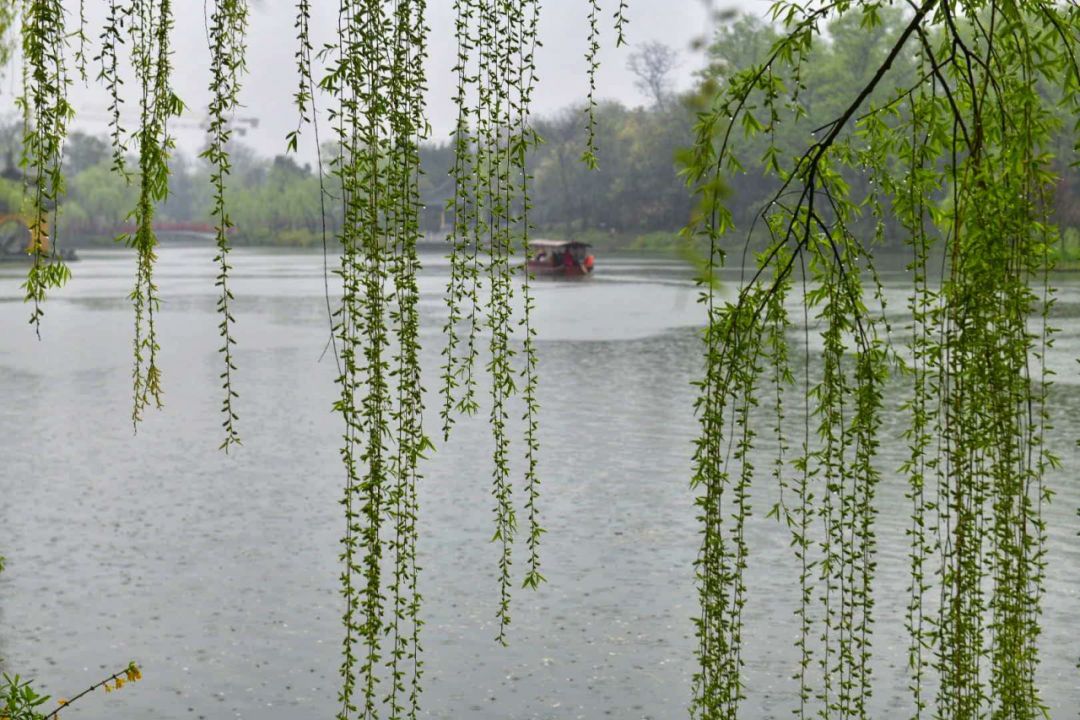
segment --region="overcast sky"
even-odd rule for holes
[[[295,0],[261,0],[252,11],[249,40],[249,74],[245,79],[240,116],[258,117],[259,125],[242,139],[266,156],[283,152],[285,134],[295,127],[296,114],[291,103],[297,80],[293,61]],[[635,43],[657,40],[678,50],[682,60],[677,79],[680,88],[690,85],[692,73],[701,63],[700,55],[690,49],[691,42],[709,29],[708,12],[704,0],[630,0],[628,35],[631,46],[615,50],[611,18],[617,0],[602,0],[603,12],[598,94],[634,106],[646,100],[635,88],[633,75],[626,69],[627,58]],[[586,92],[587,0],[544,0],[540,34],[544,45],[537,58],[540,81],[534,99],[534,113],[551,113],[582,100]],[[189,153],[198,151],[204,133],[199,129],[208,99],[207,82],[209,61],[202,0],[176,0],[176,87],[190,111],[175,127],[180,146]],[[433,141],[447,138],[455,116],[451,101],[455,81],[451,72],[454,56],[452,0],[429,0],[430,38],[428,113],[433,127]],[[77,81],[70,94],[79,115],[75,128],[102,134],[107,130],[107,102],[101,89],[93,83],[86,89]],[[332,0],[313,0],[313,28],[325,39],[335,26],[337,3]],[[89,23],[95,46],[89,54],[94,55],[106,4],[103,0],[86,0]],[[729,3],[720,7],[763,13],[768,8],[767,0],[751,0],[741,3]],[[78,0],[67,0],[74,11]],[[135,107],[129,106],[128,112],[133,120]],[[134,90],[134,81],[128,81],[128,91]]]

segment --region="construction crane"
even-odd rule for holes
[[[108,110],[100,106],[82,106],[75,116],[75,124],[85,122],[97,125],[105,126],[112,122],[113,116]],[[207,116],[197,117],[190,114],[177,118],[170,118],[167,125],[171,128],[181,128],[187,130],[199,130],[205,133],[209,132],[211,119]],[[238,117],[232,119],[229,124],[233,133],[241,137],[247,134],[248,130],[257,128],[261,122],[258,117]],[[137,119],[121,117],[121,123],[126,127],[130,127],[137,123]]]

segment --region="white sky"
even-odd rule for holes
[[[296,126],[296,114],[291,102],[297,79],[293,61],[295,0],[261,0],[252,11],[249,38],[248,73],[241,98],[246,107],[237,115],[258,117],[258,126],[241,139],[265,156],[283,152],[285,134]],[[689,48],[691,41],[709,30],[708,11],[704,0],[629,0],[628,48],[615,49],[611,18],[618,0],[602,0],[600,67],[598,82],[599,96],[636,106],[644,101],[625,62],[635,43],[658,40],[678,50],[682,59],[677,80],[680,89],[690,85],[692,72],[701,65],[700,55]],[[583,100],[587,89],[585,55],[587,37],[588,0],[543,0],[540,32],[543,45],[537,56],[539,84],[534,97],[534,113],[544,115]],[[174,0],[177,13],[174,43],[177,91],[190,109],[183,122],[174,125],[180,146],[189,153],[198,151],[204,135],[198,126],[205,113],[209,59],[205,32],[203,0]],[[455,116],[450,100],[455,85],[451,70],[454,61],[453,12],[451,0],[429,0],[430,27],[428,112],[433,128],[433,141],[447,138]],[[79,117],[73,127],[89,132],[105,133],[107,98],[93,81],[88,89],[77,81],[70,92]],[[326,38],[336,25],[336,1],[313,0],[313,31]],[[87,52],[91,57],[97,53],[97,38],[105,13],[105,0],[85,0],[93,47]],[[764,13],[768,0],[749,0],[737,3],[719,1],[719,7]],[[10,77],[0,98],[11,109]],[[78,0],[65,0],[73,14],[77,12]],[[127,82],[128,91],[134,90],[134,81]],[[134,105],[127,110],[134,118]]]

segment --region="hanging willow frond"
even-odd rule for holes
[[[128,16],[132,41],[132,59],[140,90],[140,122],[137,134],[139,181],[139,197],[132,215],[135,231],[123,238],[138,253],[135,285],[130,295],[135,313],[132,422],[136,427],[148,405],[162,406],[161,370],[158,364],[159,345],[155,317],[161,308],[154,273],[157,239],[153,224],[157,205],[168,198],[169,157],[175,143],[168,131],[168,119],[182,115],[184,104],[172,89],[171,36],[174,23],[171,0],[134,0]]]
[[[20,1],[4,2],[0,7],[0,68],[8,69],[8,65],[21,37],[21,26],[22,14]]]
[[[595,112],[597,104],[595,97],[596,89],[596,77],[599,66],[599,61],[598,57],[600,48],[599,37],[599,0],[588,0],[588,38],[585,56],[587,67],[588,88],[585,111],[586,119],[586,146],[580,159],[590,169],[596,170],[598,166],[598,156],[596,144],[596,121]],[[622,36],[622,24],[617,20],[620,40]]]
[[[341,716],[375,716],[385,706],[392,717],[416,717],[422,672],[417,558],[419,462],[432,447],[424,432],[419,336],[419,144],[429,133],[424,111],[427,30],[425,0],[340,0],[337,39],[318,57],[332,61],[318,88],[332,97],[331,117],[339,152],[329,171],[340,185],[342,306],[332,315],[335,349],[340,346],[337,410],[345,420],[342,455],[346,471],[342,590],[346,600]],[[478,364],[485,331],[491,387],[490,421],[494,440],[492,490],[499,557],[499,640],[505,641],[510,614],[512,550],[518,527],[511,470],[511,404],[520,392],[524,405],[524,508],[528,519],[526,588],[540,585],[539,440],[535,306],[525,261],[514,257],[530,243],[529,151],[540,141],[530,125],[540,0],[459,0],[457,25],[460,65],[458,148],[449,348],[446,352],[444,434],[449,432],[454,412],[478,412]],[[108,0],[96,75],[108,94],[113,170],[126,179],[138,178],[138,200],[130,215],[136,229],[120,238],[137,251],[136,278],[130,297],[134,307],[133,424],[138,425],[147,406],[163,403],[157,322],[161,307],[155,276],[157,240],[153,218],[169,194],[170,120],[185,110],[174,90],[171,38],[174,8],[172,0]],[[85,1],[79,0],[78,30],[66,32],[61,0],[29,0],[22,6],[27,164],[34,163],[31,253],[35,259],[26,287],[37,324],[46,287],[63,283],[68,271],[48,242],[46,214],[62,194],[61,150],[70,114],[63,54],[69,38],[77,38],[76,67],[85,76],[86,40]],[[201,155],[209,162],[216,230],[225,440],[224,450],[239,442],[234,409],[231,268],[226,184],[231,169],[228,148],[245,63],[247,0],[214,0],[207,29],[211,56],[209,146]],[[310,0],[297,0],[299,124],[313,123],[318,144]],[[126,45],[137,86],[139,119],[130,136],[138,170],[127,168],[129,135],[121,123]],[[599,4],[593,1],[589,20],[590,148],[594,146]],[[287,137],[288,149],[296,151],[300,128]],[[468,338],[459,342],[457,324],[468,321]],[[327,196],[320,154],[319,176],[323,202]],[[617,24],[622,27],[626,2],[620,2]],[[522,299],[521,318],[515,317],[514,302]]]
[[[63,145],[68,125],[74,114],[67,97],[68,79],[64,55],[67,42],[64,20],[65,12],[61,0],[26,0],[21,9],[21,33],[24,64],[22,94],[16,101],[23,114],[24,126],[21,166],[26,170],[25,188],[29,242],[26,251],[33,261],[23,285],[25,301],[33,303],[30,321],[39,337],[47,290],[62,287],[70,277],[70,270],[57,252],[57,207],[64,192]],[[14,17],[19,5],[12,4],[10,11]]]
[[[224,438],[220,447],[228,452],[231,446],[240,444],[240,437],[236,426],[237,416],[233,404],[238,395],[233,388],[233,375],[236,370],[233,352],[235,341],[231,330],[235,321],[230,306],[234,299],[229,286],[230,265],[228,259],[230,248],[229,233],[233,226],[226,207],[226,179],[231,169],[228,145],[232,135],[232,117],[239,104],[240,80],[246,69],[245,52],[248,9],[246,0],[215,0],[208,30],[211,56],[211,72],[210,89],[212,97],[209,107],[209,146],[201,154],[212,166],[210,181],[213,187],[212,214],[216,222],[215,228],[217,251],[214,261],[219,267],[215,284],[220,290],[216,306],[220,317],[219,333],[223,343],[220,350],[224,365],[221,377],[224,396],[222,403]]]
[[[1050,342],[1048,315],[1053,299],[1046,280],[1051,175],[1043,148],[1057,122],[1035,88],[1047,84],[1076,88],[1075,37],[1063,31],[1077,16],[1049,2],[1021,6],[993,1],[963,5],[925,0],[900,22],[881,60],[842,112],[811,135],[807,148],[783,162],[773,135],[781,100],[796,122],[807,113],[800,100],[801,69],[830,19],[856,12],[862,27],[874,29],[881,21],[877,3],[802,6],[783,2],[773,9],[787,28],[764,63],[735,73],[700,123],[688,175],[701,200],[700,220],[687,231],[708,241],[711,253],[701,287],[709,321],[697,409],[701,424],[694,474],[703,533],[698,573],[701,608],[694,715],[703,718],[736,717],[742,697],[741,618],[745,557],[741,495],[755,473],[745,449],[753,434],[747,410],[765,399],[758,385],[759,363],[771,365],[777,438],[773,474],[800,568],[798,716],[869,717],[879,450],[884,387],[897,369],[911,378],[907,459],[901,467],[911,505],[909,598],[906,616],[914,715],[941,717],[1036,717],[1044,712],[1036,683],[1040,605],[1045,574],[1044,472],[1057,461],[1044,445],[1047,372],[1036,368]],[[734,301],[719,306],[711,279],[724,257],[720,242],[734,225],[721,200],[723,173],[740,169],[732,130],[770,136],[762,164],[777,171],[779,189],[758,215],[770,237]],[[783,393],[788,380],[784,306],[796,268],[802,268],[806,357],[803,455],[794,462],[797,508],[787,507],[791,481],[784,478]],[[907,360],[896,353],[870,248],[884,233],[886,205],[909,238],[913,284],[907,304],[913,323]],[[901,57],[915,57],[922,80],[885,92]],[[811,377],[810,314],[815,313],[822,343],[820,376]],[[872,189],[866,198],[850,198],[847,173],[867,173]],[[860,206],[870,208],[875,232],[861,240],[853,228]],[[820,537],[812,545],[806,532],[811,515],[820,522]],[[925,605],[933,592],[940,594],[936,613]],[[930,268],[945,268],[939,284]],[[819,672],[807,673],[814,656]]]
[[[616,34],[616,47],[621,47],[627,43],[625,32],[626,25],[630,23],[627,17],[628,3],[624,0],[619,0],[619,5],[613,16],[614,18],[614,27]]]
[[[88,78],[86,67],[87,67],[86,49],[87,37],[86,31],[87,21],[85,4],[86,0],[79,0],[78,11],[78,27],[74,34],[77,44],[75,52],[75,66],[83,83],[86,83]]]
[[[535,51],[538,41],[539,1],[531,0],[520,5],[519,13],[521,43],[517,60],[517,96],[513,100],[512,114],[518,121],[510,139],[512,173],[517,177],[520,202],[521,247],[524,255],[521,266],[523,306],[521,324],[524,337],[523,344],[524,365],[521,372],[525,407],[525,462],[526,510],[528,526],[527,542],[529,554],[523,587],[536,589],[545,579],[541,573],[539,547],[543,530],[539,518],[540,477],[538,472],[539,448],[539,404],[537,396],[538,364],[535,342],[536,332],[533,322],[534,300],[528,270],[531,204],[529,190],[531,176],[527,167],[528,152],[541,141],[529,124],[529,110],[535,85]]]
[[[542,581],[539,550],[542,529],[539,518],[537,358],[533,320],[534,303],[527,265],[530,220],[528,154],[539,140],[530,123],[540,2],[501,0],[455,0],[457,122],[454,132],[455,159],[451,172],[456,193],[447,206],[453,217],[449,239],[450,278],[447,287],[448,318],[443,330],[448,338],[443,352],[441,413],[444,439],[448,439],[456,414],[478,412],[476,365],[479,361],[479,332],[486,327],[489,336],[486,365],[491,385],[489,421],[494,441],[492,483],[495,528],[492,539],[499,545],[498,642],[506,642],[511,603],[513,547],[518,531],[518,511],[511,474],[509,402],[519,393],[524,402],[524,482],[529,554],[523,585],[535,589]],[[520,292],[522,317],[515,324],[513,306]],[[519,324],[523,337],[519,348],[513,330]],[[517,274],[522,276],[520,291],[515,287]],[[525,252],[525,259],[515,259],[517,252]],[[486,284],[487,298],[480,292]]]
[[[377,0],[342,0],[339,7],[339,42],[332,48],[333,62],[319,86],[333,98],[330,113],[339,152],[329,169],[340,186],[344,223],[338,236],[342,248],[339,271],[343,290],[340,308],[334,313],[336,344],[340,354],[339,397],[335,407],[345,422],[342,452],[346,473],[342,590],[346,604],[339,717],[379,717],[383,708],[390,718],[418,717],[422,671],[420,598],[417,561],[419,464],[432,445],[422,430],[423,398],[420,363],[419,316],[419,144],[427,134],[423,94],[427,35],[424,0],[411,0],[390,5]],[[303,76],[310,71],[307,5],[302,0],[298,13],[301,84],[297,99],[302,115],[314,121],[313,91]]]
[[[119,60],[118,53],[123,43],[123,24],[131,13],[118,7],[118,0],[109,0],[109,10],[100,36],[101,50],[95,59],[99,64],[99,71],[96,78],[105,88],[109,96],[109,130],[112,147],[112,171],[127,181],[131,181],[125,157],[128,150],[124,131],[121,122],[121,107],[123,103],[121,93],[122,82],[118,73]]]

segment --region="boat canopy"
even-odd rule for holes
[[[556,240],[538,239],[529,241],[529,247],[539,249],[558,249],[591,247],[591,244],[582,242],[574,241]]]

